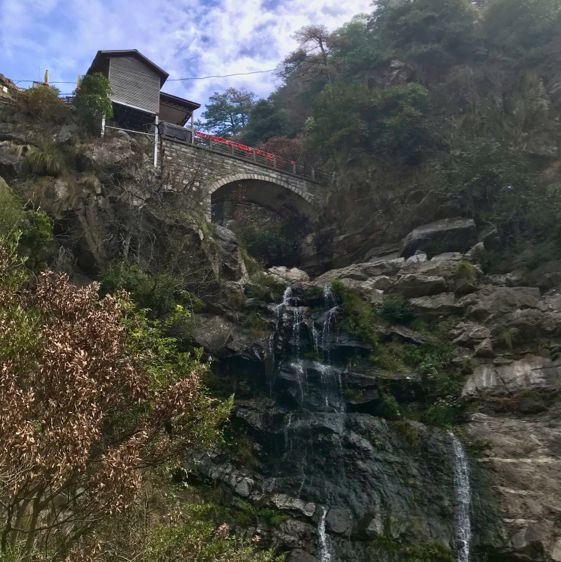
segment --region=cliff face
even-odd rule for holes
[[[201,222],[185,200],[163,191],[143,143],[121,133],[104,139],[80,139],[72,119],[44,128],[32,117],[17,116],[7,94],[0,124],[0,173],[16,193],[53,216],[56,247],[51,266],[70,271],[81,283],[96,278],[115,261],[131,260],[153,273],[166,272],[204,302],[204,311],[195,313],[184,343],[200,345],[216,360],[213,375],[207,382],[215,393],[235,393],[236,403],[226,445],[209,452],[187,453],[186,478],[205,493],[217,495],[233,511],[237,533],[260,534],[264,543],[274,544],[294,562],[377,561],[544,562],[561,561],[561,450],[558,443],[561,381],[561,264],[547,257],[532,270],[514,269],[498,274],[483,273],[499,238],[463,216],[424,225],[430,214],[418,215],[411,233],[395,213],[393,236],[364,238],[364,231],[341,230],[343,249],[348,239],[358,260],[345,256],[345,266],[312,279],[304,272],[279,268],[263,273],[243,254],[234,236],[226,228]],[[48,146],[64,155],[64,166],[56,170],[29,170],[28,152]]]
[[[561,490],[558,477],[561,455],[557,442],[561,369],[559,362],[561,302],[556,288],[541,289],[520,275],[484,276],[477,262],[485,256],[482,244],[466,254],[452,252],[427,256],[421,251],[430,247],[425,240],[409,259],[392,256],[333,270],[312,281],[292,283],[282,300],[249,299],[239,314],[252,319],[246,328],[229,323],[220,327],[211,318],[201,318],[194,335],[203,345],[210,326],[219,334],[231,333],[215,351],[220,358],[216,377],[237,381],[236,386],[244,389],[235,409],[235,428],[245,438],[244,453],[203,455],[190,466],[196,474],[226,487],[233,496],[286,514],[276,528],[269,528],[269,539],[293,551],[291,560],[458,560],[559,561],[559,526]],[[379,316],[369,319],[375,324],[376,342],[366,342],[355,334],[358,310],[350,311],[347,291],[376,306]],[[440,241],[448,251],[469,241],[467,230],[459,241],[439,223],[422,231],[440,229]],[[458,478],[462,457],[448,428],[450,422],[465,444],[464,489]],[[270,333],[264,338],[251,333],[257,313]],[[344,286],[342,297],[331,294],[329,286]],[[434,390],[441,376],[447,388]],[[468,535],[469,556],[462,547]],[[405,250],[415,237],[413,233],[405,242]],[[295,276],[281,270],[288,282]]]

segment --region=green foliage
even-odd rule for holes
[[[68,109],[63,102],[58,96],[58,89],[43,85],[38,85],[23,91],[19,92],[16,98],[16,102],[21,112],[30,117],[47,123],[58,124],[62,123],[68,115]]]
[[[401,411],[398,402],[392,394],[385,392],[381,392],[379,403],[376,405],[374,413],[382,417],[386,418],[390,420],[398,420],[401,416]]]
[[[241,243],[250,255],[261,263],[270,265],[276,263],[292,249],[294,251],[295,241],[290,230],[285,224],[275,224],[256,226],[249,223],[236,228],[236,233]]]
[[[31,147],[27,152],[23,161],[23,168],[25,172],[35,175],[58,176],[65,170],[65,157],[62,148],[53,143],[41,147]]]
[[[379,48],[388,59],[394,57],[413,61],[426,67],[436,67],[448,64],[461,57],[466,55],[473,40],[475,14],[468,0],[417,0],[413,2],[396,2],[392,0],[381,0],[371,19],[370,28],[379,41]]]
[[[52,249],[52,219],[44,212],[40,210],[25,209],[23,203],[7,186],[0,183],[0,242],[15,245],[20,256],[31,270],[35,270],[45,265],[51,255]]]
[[[144,555],[140,560],[148,562],[167,562],[180,559],[190,562],[245,562],[250,559],[256,562],[272,562],[276,559],[272,553],[266,551],[258,552],[245,541],[234,534],[230,534],[228,527],[222,527],[220,532],[217,532],[215,525],[207,520],[209,509],[205,506],[185,506],[177,516],[176,520],[172,525],[163,523],[157,525],[152,529]]]
[[[126,262],[115,262],[100,277],[102,294],[113,293],[121,289],[126,290],[131,296],[136,304],[143,309],[149,309],[152,316],[159,317],[174,313],[178,305],[192,311],[200,311],[204,306],[201,300],[183,288],[181,279],[168,273],[159,273],[151,274],[143,270],[140,266]]]
[[[229,88],[222,93],[216,92],[210,96],[206,109],[202,116],[204,121],[200,126],[204,130],[223,137],[230,137],[238,135],[247,125],[249,120],[249,116],[255,102],[255,95],[250,92],[233,88]]]
[[[273,301],[279,302],[286,288],[286,283],[282,281],[277,277],[260,272],[250,278],[250,282],[246,285],[245,289],[246,295],[250,298],[255,298],[267,302]]]
[[[380,317],[390,323],[407,324],[411,323],[416,318],[413,310],[407,299],[400,295],[399,295],[385,297],[383,303],[381,306],[379,312]]]
[[[20,201],[15,196],[5,183],[0,180],[0,237],[7,239],[11,239],[16,236],[19,231],[24,220],[24,212]]]
[[[110,96],[111,90],[109,81],[101,72],[84,76],[80,86],[77,90],[74,103],[76,107],[78,114],[82,122],[89,132],[96,134],[100,131],[102,118],[110,119],[113,115],[113,108]]]
[[[351,148],[357,148],[380,156],[404,160],[410,163],[418,161],[421,156],[433,143],[425,118],[429,104],[428,91],[422,85],[414,83],[389,87],[384,89],[373,89],[363,82],[351,82],[326,87],[314,103],[313,115],[307,126],[308,141],[313,149],[328,152],[347,151]]]
[[[483,28],[487,41],[496,48],[505,51],[513,56],[523,56],[533,54],[561,33],[561,2],[557,0],[492,0],[486,11]]]
[[[453,362],[454,356],[453,347],[448,344],[425,344],[405,347],[405,361],[417,370],[422,378],[425,410],[423,414],[423,421],[434,425],[449,426],[462,421],[464,410],[463,405],[459,399],[463,385],[463,376],[462,367]]]
[[[340,281],[334,281],[331,286],[334,293],[340,302],[340,307],[343,317],[341,328],[350,335],[364,342],[369,343],[374,349],[377,345],[377,340],[375,332],[376,318],[375,312],[372,306],[368,303],[356,292],[346,287]]]
[[[250,559],[259,562],[273,562],[278,559],[269,551],[258,551],[247,541],[232,533],[227,525],[222,525],[218,530],[210,518],[211,507],[203,505],[187,505],[177,512],[171,522],[163,522],[155,525],[150,531],[145,550],[139,560],[143,562],[168,562],[172,560],[183,560],[187,562],[245,562]]]
[[[250,145],[254,145],[267,140],[273,137],[278,137],[286,135],[288,131],[288,127],[286,121],[286,111],[278,108],[272,99],[258,101],[253,105],[249,114],[247,125],[244,129],[242,134],[241,141]]]

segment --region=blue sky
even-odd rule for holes
[[[98,49],[119,49],[136,48],[170,73],[170,78],[228,74],[275,68],[284,57],[296,48],[293,33],[305,25],[321,23],[334,30],[358,13],[371,11],[371,0],[0,0],[0,72],[15,80],[42,79],[44,71],[48,67],[51,81],[68,81],[75,83],[77,75],[85,72]],[[264,97],[278,84],[278,79],[271,73],[223,79],[166,83],[164,90],[204,104],[212,92],[221,91],[229,87],[244,87]],[[59,85],[62,92],[71,92],[73,85]]]

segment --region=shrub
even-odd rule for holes
[[[126,290],[139,307],[150,310],[152,316],[159,317],[166,314],[171,314],[175,312],[177,305],[183,306],[190,310],[197,311],[205,307],[203,302],[184,288],[180,278],[167,273],[159,273],[151,274],[143,270],[140,266],[126,262],[115,262],[100,277],[102,294],[113,293],[121,289]]]
[[[369,343],[374,349],[377,345],[377,340],[375,332],[376,316],[374,310],[371,305],[367,302],[356,292],[346,287],[339,281],[332,282],[332,289],[337,298],[341,302],[340,307],[343,317],[341,328],[350,335],[364,342]]]
[[[379,312],[380,316],[386,321],[401,324],[409,324],[414,320],[415,316],[413,309],[407,300],[400,295],[392,296],[385,298]]]
[[[110,119],[113,115],[113,108],[110,96],[111,91],[108,79],[103,75],[99,73],[84,76],[80,88],[76,91],[75,103],[79,117],[90,133],[97,134],[100,130],[102,118]]]
[[[65,157],[63,152],[60,147],[54,144],[48,144],[42,147],[33,147],[28,150],[23,161],[23,167],[24,171],[30,174],[42,176],[57,176],[61,174],[65,168]]]
[[[68,114],[68,109],[62,100],[58,97],[59,93],[57,89],[43,85],[38,85],[18,93],[16,101],[21,112],[35,119],[56,124],[63,122]]]
[[[127,296],[99,298],[96,284],[80,288],[74,287],[65,276],[45,273],[25,289],[16,274],[21,265],[10,251],[0,246],[0,439],[3,445],[0,449],[0,499],[4,507],[0,519],[4,540],[0,546],[0,553],[22,545],[25,560],[30,559],[35,545],[43,551],[54,549],[57,559],[63,559],[78,538],[88,533],[99,520],[125,511],[134,500],[141,486],[145,467],[156,466],[181,458],[187,446],[210,444],[218,438],[220,425],[227,415],[231,404],[212,401],[201,386],[200,378],[206,367],[194,356],[179,352],[173,340],[162,335],[157,324],[152,323],[128,301]]]

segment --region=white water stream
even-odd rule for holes
[[[328,539],[326,531],[326,524],[327,508],[322,506],[321,509],[321,513],[318,524],[319,552],[320,562],[332,562],[332,556],[330,551]]]
[[[470,550],[472,534],[470,513],[471,503],[470,475],[468,459],[461,441],[451,432],[448,433],[451,439],[454,458],[454,482],[455,504],[455,520],[456,530],[455,534],[457,549],[457,562],[470,562]]]

